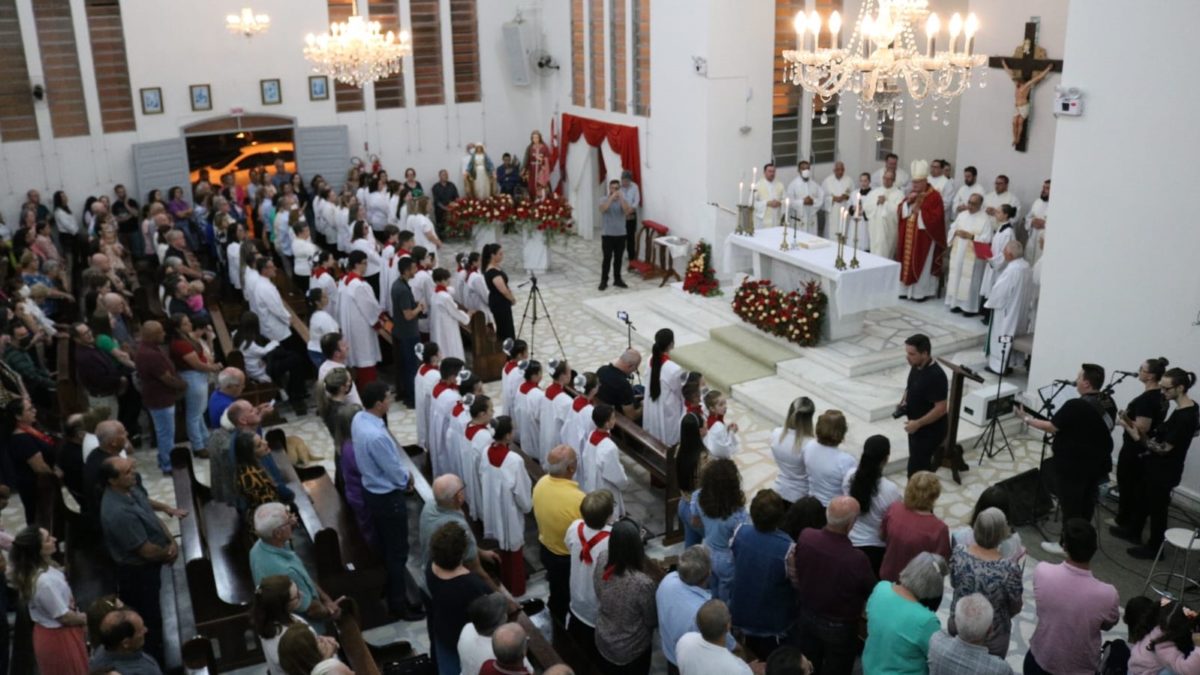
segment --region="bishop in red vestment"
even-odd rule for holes
[[[903,203],[898,207],[899,223],[899,234],[896,259],[901,263],[901,283],[904,287],[904,297],[911,300],[922,301],[937,294],[939,279],[942,273],[942,261],[946,246],[944,206],[940,193],[928,183],[928,163],[922,160],[912,162],[912,186]]]

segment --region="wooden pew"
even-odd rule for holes
[[[239,368],[245,375],[246,369],[245,360],[240,350],[235,349],[228,326],[220,307],[212,306],[209,310],[217,340],[216,345],[225,366]],[[262,383],[253,381],[247,375],[244,389],[241,397],[255,405],[280,400],[279,387],[273,383]],[[263,426],[275,426],[288,421],[274,408],[264,416]]]
[[[220,668],[226,670],[261,663],[264,659],[258,640],[254,636],[247,612],[255,591],[249,566],[248,540],[243,520],[234,507],[211,500],[209,488],[196,480],[190,452],[185,448],[176,448],[172,453],[173,478],[177,505],[188,511],[188,515],[180,519],[180,556],[184,562],[188,593],[190,597],[196,632],[210,640],[217,641]]]
[[[472,357],[472,370],[483,382],[491,382],[500,379],[501,371],[507,357],[501,350],[493,328],[488,326],[483,312],[476,312],[471,317],[469,334]]]
[[[75,368],[73,342],[68,334],[59,334],[55,340],[55,348],[57,369],[56,374],[57,420],[56,428],[65,425],[66,419],[72,414],[85,412],[89,407],[87,398],[82,386],[78,384],[74,374]]]

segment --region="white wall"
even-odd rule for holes
[[[1064,84],[1084,90],[1084,116],[1059,121],[1052,174],[1054,185],[1052,239],[1045,253],[1031,383],[1038,385],[1074,374],[1081,362],[1096,362],[1110,369],[1134,370],[1143,359],[1163,355],[1185,370],[1200,371],[1200,268],[1195,261],[1200,248],[1200,230],[1180,218],[1180,196],[1190,192],[1200,134],[1187,116],[1200,99],[1194,88],[1179,86],[1178,69],[1162,65],[1190,63],[1193,59],[1191,27],[1200,22],[1200,4],[1152,0],[1131,13],[1125,0],[1089,0],[1071,3],[1065,45]],[[1112,164],[1103,160],[1107,154],[1139,158],[1153,167],[1154,182],[1146,189],[1111,189]],[[1195,495],[1200,483],[1200,452],[1194,442],[1182,488]],[[1131,85],[1155,93],[1153,105],[1130,105]],[[1139,391],[1130,383],[1117,391],[1116,400],[1123,405]],[[1156,45],[1153,51],[1122,49],[1121,45]]]
[[[478,4],[478,27],[484,104],[455,105],[448,39],[442,40],[446,105],[415,108],[411,56],[405,63],[406,108],[374,111],[372,88],[366,87],[366,112],[337,114],[334,100],[309,102],[306,78],[312,73],[302,54],[304,35],[328,30],[327,0],[293,0],[256,3],[255,8],[271,15],[271,29],[251,39],[228,33],[223,24],[226,14],[239,12],[244,0],[206,0],[202,2],[162,2],[158,0],[124,0],[122,10],[132,94],[135,100],[137,132],[102,135],[92,59],[82,0],[72,0],[80,60],[93,136],[65,139],[53,139],[45,103],[37,103],[42,141],[3,144],[0,160],[0,211],[12,220],[27,188],[36,187],[46,193],[63,188],[80,204],[87,194],[108,193],[115,182],[133,183],[131,144],[179,136],[182,126],[229,113],[231,108],[294,117],[298,126],[345,124],[349,128],[352,154],[364,157],[374,152],[395,175],[406,166],[415,166],[422,181],[433,182],[438,169],[455,167],[466,142],[484,140],[498,164],[502,151],[524,152],[530,128],[548,129],[549,118],[540,105],[542,78],[530,87],[512,87],[504,58],[501,25],[514,17],[520,0],[481,0]],[[18,0],[33,82],[42,80],[29,0]],[[142,116],[138,91],[141,87],[162,87],[165,113]],[[211,84],[213,111],[191,112],[188,87],[192,84]],[[280,78],[284,103],[270,106],[261,105],[259,79]],[[408,2],[401,1],[401,25],[408,26]],[[449,24],[448,3],[443,3],[443,38]],[[536,8],[526,18],[537,21]],[[365,12],[366,0],[360,0],[360,13]]]
[[[969,120],[969,124],[955,123],[958,133],[956,176],[961,182],[961,168],[970,165],[978,167],[980,183],[990,191],[996,174],[1006,174],[1010,180],[1010,188],[1021,200],[1023,212],[1040,193],[1041,184],[1050,174],[1051,162],[1055,152],[1056,119],[1051,114],[1055,86],[1061,82],[1061,74],[1052,73],[1034,88],[1026,153],[1017,152],[1012,147],[1011,123],[1014,112],[1015,90],[1003,70],[987,68],[986,88],[974,87],[962,97],[959,120]],[[1048,59],[1063,59],[1069,0],[970,0],[970,10],[979,16],[981,28],[976,38],[976,52],[991,56],[1010,55],[1023,41],[1024,23],[1034,16],[1041,17],[1038,44],[1046,49]],[[1111,16],[1107,21],[1119,23],[1130,13],[1126,11]],[[1091,58],[1090,53],[1076,58]]]

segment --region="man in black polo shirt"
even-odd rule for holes
[[[1113,442],[1111,433],[1116,417],[1115,404],[1100,394],[1105,378],[1105,369],[1100,365],[1084,363],[1076,377],[1076,389],[1081,396],[1064,403],[1049,421],[1034,419],[1019,405],[1016,410],[1029,427],[1054,435],[1052,446],[1053,456],[1053,468],[1058,484],[1058,497],[1064,522],[1073,517],[1091,521],[1098,495],[1098,483],[1111,471]],[[1048,552],[1062,555],[1062,549],[1058,543],[1042,542],[1042,548]]]
[[[641,404],[630,381],[641,361],[640,353],[633,349],[627,349],[618,359],[597,369],[596,373],[599,383],[597,399],[612,406],[630,419],[640,420],[642,413]]]
[[[906,472],[909,477],[919,471],[932,471],[932,457],[937,447],[945,440],[947,428],[946,420],[948,387],[946,375],[940,366],[932,359],[930,338],[922,334],[915,334],[905,340],[906,359],[911,368],[907,380],[906,390],[900,406],[908,420],[904,426],[909,442],[909,455]]]
[[[414,382],[419,363],[414,349],[420,341],[418,318],[425,309],[423,303],[415,300],[410,281],[416,273],[416,263],[411,257],[405,256],[397,259],[396,264],[400,276],[394,283],[390,290],[394,314],[392,333],[395,365],[397,398],[403,402],[409,409],[415,409],[415,398]]]

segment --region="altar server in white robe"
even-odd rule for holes
[[[963,184],[956,189],[951,205],[952,212],[951,217],[961,212],[966,210],[969,197],[974,194],[978,194],[984,196],[986,192],[977,180],[977,169],[973,166],[968,166],[964,169],[963,176]]]
[[[825,178],[821,185],[823,196],[822,211],[824,215],[824,228],[820,234],[827,238],[832,238],[832,224],[837,222],[842,208],[850,209],[850,195],[854,188],[853,180],[846,175],[844,163],[837,160],[834,165],[833,174]]]
[[[545,390],[539,418],[539,447],[544,456],[561,442],[562,429],[571,410],[572,398],[564,389],[571,379],[571,369],[569,363],[565,360],[551,360],[549,364],[551,371],[551,382]]]
[[[481,470],[481,462],[493,440],[491,423],[494,417],[494,408],[489,397],[482,395],[475,397],[469,410],[472,417],[464,433],[465,443],[460,445],[460,462],[463,472],[461,476],[464,482],[467,500],[473,519],[480,520],[484,505],[482,495]]]
[[[515,414],[513,421],[516,426],[520,447],[526,455],[540,462],[543,458],[540,445],[540,428],[542,405],[546,395],[538,386],[542,377],[543,371],[541,364],[535,360],[529,360],[523,369],[523,380],[516,393],[514,405]]]
[[[509,357],[503,366],[501,379],[503,412],[511,417],[516,418],[515,404],[518,389],[524,381],[524,369],[523,362],[528,361],[528,345],[523,339],[510,340],[503,347]]]
[[[332,254],[324,250],[319,250],[313,256],[310,288],[320,288],[329,300],[329,304],[326,310],[332,317],[338,317],[338,283],[331,272],[331,268],[334,264]]]
[[[462,399],[457,385],[464,370],[464,362],[460,359],[451,357],[443,358],[440,364],[440,381],[433,387],[430,414],[430,425],[428,431],[428,448],[434,477],[448,472],[453,465],[449,457],[445,442],[446,433],[453,408]]]
[[[363,276],[367,279],[375,279],[377,284],[382,264],[377,240],[367,223],[358,222],[352,227],[353,237],[351,244],[351,251],[361,251],[366,255],[367,263]]]
[[[1028,315],[1025,328],[1025,333],[1033,333],[1035,327],[1040,295],[1040,287],[1042,276],[1042,272],[1044,265],[1044,257],[1039,257],[1037,261],[1032,265],[1031,286]],[[1040,249],[1044,250],[1045,240],[1045,236],[1042,232],[1038,234],[1037,244]]]
[[[952,312],[972,316],[980,311],[980,290],[987,261],[976,256],[974,242],[986,243],[991,240],[993,219],[982,211],[982,199],[974,195],[969,201],[968,209],[957,215],[951,226],[949,236],[950,247],[945,302]]]
[[[1051,182],[1048,178],[1043,184],[1039,198],[1033,202],[1025,219],[1025,228],[1027,235],[1027,241],[1023,242],[1025,246],[1025,258],[1032,265],[1040,259],[1042,253],[1041,248],[1038,244],[1039,239],[1044,232],[1047,222]]]
[[[895,175],[890,171],[886,171],[882,177],[883,185],[875,188],[867,195],[865,202],[865,210],[868,220],[870,253],[889,259],[895,259],[898,239],[899,207],[904,200],[904,193],[895,187]]]
[[[435,226],[429,216],[430,210],[430,199],[426,194],[414,199],[414,211],[408,215],[405,228],[413,233],[416,246],[421,246],[432,252],[441,249],[442,243],[436,233]]]
[[[1011,220],[1014,213],[1010,205],[1001,205],[1001,222],[994,226],[991,244],[992,257],[987,261],[979,294],[985,299],[990,295],[990,291],[999,275],[1003,270],[1005,264],[1004,249],[1008,242],[1015,239],[1015,231],[1012,225]]]
[[[462,305],[466,305],[464,292],[466,288],[466,284],[467,260],[468,254],[464,252],[458,252],[454,257],[456,268],[452,275],[451,291],[455,301]]]
[[[1019,241],[1013,240],[1006,245],[1004,252],[1007,264],[994,285],[986,305],[993,313],[989,327],[988,356],[988,371],[997,374],[1003,372],[1008,365],[1002,361],[1003,346],[1000,341],[1001,336],[1015,337],[1025,333],[1032,284],[1030,264],[1023,258],[1023,248]],[[1011,363],[1011,344],[1009,344],[1007,357]]]
[[[679,438],[679,420],[683,413],[682,384],[686,371],[671,360],[669,355],[674,346],[674,332],[666,327],[656,332],[651,356],[648,360],[645,377],[647,390],[643,406],[643,427],[652,436],[667,446],[675,445]]]
[[[335,207],[333,225],[337,250],[343,254],[349,253],[352,230],[352,225],[355,216],[354,212],[358,207],[354,197],[342,195],[339,199],[339,204]]]
[[[383,247],[380,253],[380,278],[379,299],[381,307],[385,312],[392,313],[391,292],[392,285],[400,277],[396,264],[397,260],[399,229],[394,225],[385,226]]]
[[[858,237],[857,246],[859,250],[870,251],[869,220],[867,216],[867,209],[868,197],[872,191],[869,172],[860,174],[858,186],[851,192],[849,200],[850,208],[849,217],[853,218],[858,215],[857,220],[852,220],[858,230]],[[853,243],[853,230],[850,235]]]
[[[790,217],[798,218],[800,228],[806,232],[814,235],[818,234],[818,215],[824,200],[824,194],[822,188],[812,176],[811,168],[809,162],[803,160],[798,163],[798,175],[789,184],[785,194],[790,201]],[[786,224],[791,225],[790,219]]]
[[[418,303],[422,303],[428,308],[432,308],[434,290],[435,284],[432,278],[432,268],[435,263],[435,257],[426,249],[420,246],[412,248],[412,257],[417,263],[417,269],[410,283],[414,298]],[[428,334],[430,329],[428,313],[417,320],[419,332]]]
[[[380,359],[379,339],[374,327],[378,321],[381,310],[373,290],[362,277],[367,265],[367,255],[361,251],[352,251],[348,260],[348,271],[339,284],[338,313],[338,323],[349,346],[349,351],[346,364],[358,370],[356,381],[363,382],[362,371],[367,370],[371,373],[368,382],[374,380],[374,371]]]
[[[628,475],[620,461],[620,452],[610,435],[616,421],[616,411],[611,405],[596,402],[593,412],[593,422],[596,428],[589,436],[580,461],[580,466],[586,465],[587,486],[579,485],[586,492],[604,489],[613,493],[616,517],[623,517],[626,513],[622,493],[629,483]]]
[[[740,449],[740,443],[737,434],[739,425],[725,421],[728,399],[720,392],[716,390],[710,390],[704,397],[704,404],[708,411],[706,426],[707,431],[703,436],[703,441],[711,456],[724,459],[731,459]]]
[[[883,175],[888,171],[894,172],[894,184],[896,188],[906,193],[909,188],[911,180],[910,175],[906,170],[900,167],[897,154],[892,153],[888,153],[885,160],[885,166],[875,170],[872,174],[872,187],[879,187],[883,185]]]
[[[561,443],[568,445],[576,450],[577,457],[581,458],[589,436],[595,427],[592,417],[599,381],[594,372],[588,372],[576,376],[574,383],[575,390],[580,393],[572,402],[570,411],[564,424],[561,434]],[[582,486],[586,481],[585,464],[580,460],[577,465],[576,481]]]
[[[452,291],[448,285],[451,275],[448,269],[438,268],[431,273],[434,283],[433,303],[430,308],[430,338],[440,346],[444,357],[455,357],[465,360],[465,352],[462,340],[460,327],[469,325],[470,316],[461,310],[453,298]]]
[[[431,421],[432,389],[441,381],[440,368],[440,349],[436,342],[428,342],[416,345],[417,355],[422,362],[414,379],[414,395],[418,445],[429,451],[428,436],[428,431]]]
[[[983,209],[990,216],[994,218],[1000,218],[999,208],[1001,204],[1010,204],[1016,209],[1019,215],[1020,203],[1015,194],[1008,190],[1009,180],[1006,175],[1001,174],[996,177],[994,184],[995,189],[984,196]]]
[[[522,552],[524,543],[526,518],[532,507],[532,486],[523,458],[508,447],[513,435],[512,422],[507,416],[496,418],[494,433],[495,439],[480,462],[480,474],[484,506],[482,510],[485,538],[495,538],[500,559],[500,581],[514,598],[525,594],[525,566]]]
[[[472,374],[463,378],[462,382],[459,386],[459,390],[462,397],[451,410],[448,419],[444,442],[446,461],[445,472],[463,476],[462,453],[462,445],[466,443],[465,431],[471,420],[470,408],[476,397],[483,394],[483,384],[481,380]]]
[[[957,185],[955,181],[947,175],[948,165],[945,160],[935,159],[930,164],[930,174],[928,181],[942,196],[943,204],[946,205],[947,223],[953,220],[956,214],[949,208],[956,193]]]
[[[785,188],[781,181],[776,180],[776,169],[774,163],[769,163],[763,166],[763,177],[756,182],[753,187],[753,199],[755,227],[762,228],[779,226],[781,209],[785,193]]]

